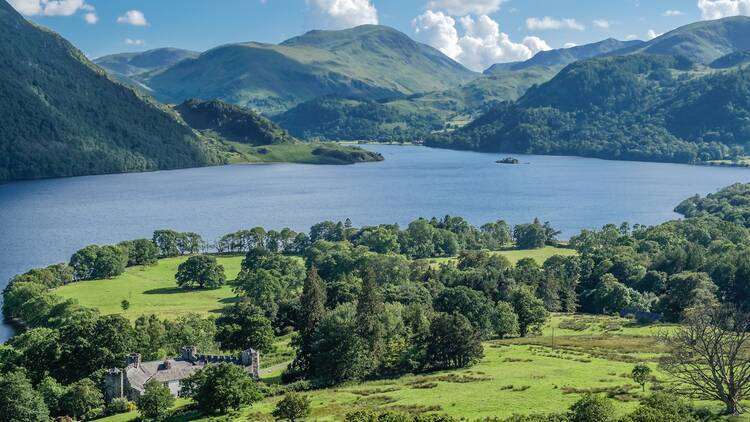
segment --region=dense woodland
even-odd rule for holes
[[[686,311],[696,305],[722,304],[742,310],[750,310],[750,230],[709,214],[651,227],[610,224],[599,230],[584,230],[568,244],[579,253],[574,256],[554,256],[541,265],[528,257],[514,264],[492,251],[510,247],[537,248],[556,243],[556,231],[550,224],[537,221],[512,227],[501,220],[476,227],[459,217],[417,219],[405,227],[385,225],[356,228],[349,221],[316,223],[307,233],[258,227],[229,234],[207,243],[197,234],[158,229],[152,237],[103,246],[92,245],[75,252],[68,263],[32,270],[13,279],[4,292],[4,317],[23,323],[24,329],[0,349],[0,371],[39,400],[39,414],[90,416],[118,411],[103,401],[99,387],[104,369],[121,365],[125,354],[136,351],[149,360],[177,354],[180,346],[193,343],[202,350],[232,352],[251,347],[269,353],[276,336],[292,332],[296,358],[283,374],[284,385],[276,387],[250,381],[222,369],[196,380],[195,392],[227,377],[248,388],[239,394],[247,399],[224,408],[196,403],[197,409],[210,413],[252,403],[260,397],[354,381],[470,366],[483,356],[483,340],[534,335],[546,322],[550,312],[579,312],[629,315],[644,324],[659,320],[680,321]],[[218,319],[193,315],[170,321],[144,315],[132,323],[120,315],[104,315],[54,295],[54,287],[119,275],[129,266],[152,265],[160,257],[188,255],[175,274],[175,283],[185,289],[211,289],[229,282],[241,300],[225,307]],[[215,254],[245,255],[237,280],[226,280]],[[720,196],[748,196],[735,185]],[[432,259],[458,255],[456,262],[437,263]]]

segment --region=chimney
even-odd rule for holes
[[[131,366],[138,369],[141,363],[141,355],[138,353],[132,353],[127,356],[126,361],[126,366]]]
[[[186,346],[182,348],[182,359],[189,362],[193,362],[197,361],[197,348],[194,346]]]

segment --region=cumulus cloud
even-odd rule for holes
[[[93,12],[89,12],[84,15],[84,20],[89,24],[96,24],[99,20],[98,16]]]
[[[9,0],[10,5],[22,14],[30,16],[40,15],[49,16],[70,16],[74,14],[79,10],[92,10],[93,8],[86,4],[84,0]]]
[[[126,45],[141,46],[145,44],[145,41],[141,39],[136,39],[126,38],[124,42],[125,42]]]
[[[537,52],[552,49],[542,38],[531,36],[526,37],[520,42],[513,42],[508,35],[500,31],[499,24],[487,15],[482,15],[475,17],[469,15],[459,18],[458,22],[462,30],[460,34],[456,19],[440,11],[427,10],[421,15],[414,19],[412,23],[417,38],[430,45],[469,68],[476,71],[481,71],[496,63],[530,59]]]
[[[582,31],[586,28],[574,19],[567,18],[565,19],[557,19],[548,16],[541,18],[534,17],[526,19],[526,25],[529,30],[550,30],[569,29]]]
[[[680,16],[684,15],[684,12],[674,9],[669,9],[664,12],[663,15],[667,17],[671,17]]]
[[[429,10],[433,10],[442,11],[450,15],[461,16],[472,14],[477,15],[489,14],[498,11],[505,0],[433,0],[428,3],[427,8]]]
[[[129,10],[124,15],[117,18],[117,23],[130,25],[137,26],[144,26],[149,25],[142,11],[136,10]]]
[[[655,30],[651,29],[647,31],[647,39],[650,40],[658,37],[664,34],[662,33],[657,33]]]
[[[603,29],[606,29],[610,27],[610,25],[609,21],[602,19],[596,19],[598,20],[593,20],[592,23],[595,27]]]
[[[308,18],[313,25],[317,28],[330,29],[343,29],[366,24],[378,24],[378,11],[370,0],[306,0],[309,14]]]
[[[750,0],[698,0],[697,6],[701,11],[703,19],[718,19],[730,16],[743,15],[750,15]]]

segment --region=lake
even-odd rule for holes
[[[706,194],[731,183],[750,181],[750,169],[597,160],[572,157],[515,155],[524,164],[503,166],[494,162],[503,155],[433,149],[411,146],[369,145],[365,147],[382,153],[387,161],[346,166],[321,166],[288,164],[228,166],[132,174],[109,175],[22,182],[0,185],[0,237],[3,246],[0,255],[0,289],[11,276],[31,268],[66,261],[75,250],[91,243],[114,243],[127,239],[150,237],[153,230],[164,228],[198,232],[208,241],[239,229],[257,226],[305,230],[318,221],[351,219],[356,226],[384,223],[405,224],[419,216],[461,215],[476,225],[502,218],[513,224],[531,221],[535,217],[552,223],[566,239],[585,228],[597,228],[607,223],[656,224],[676,217],[672,210],[681,200],[695,194]],[[10,328],[1,326],[0,342],[10,336]]]

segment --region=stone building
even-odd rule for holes
[[[257,379],[259,375],[260,356],[258,352],[252,349],[245,350],[238,356],[199,354],[196,347],[192,346],[182,347],[182,355],[177,358],[158,361],[142,362],[140,354],[132,354],[127,357],[125,368],[113,368],[107,371],[105,382],[105,394],[108,401],[118,397],[125,397],[134,402],[144,392],[146,383],[152,380],[160,382],[167,386],[175,397],[180,395],[181,385],[182,380],[209,364],[226,362],[244,367],[249,374]]]

